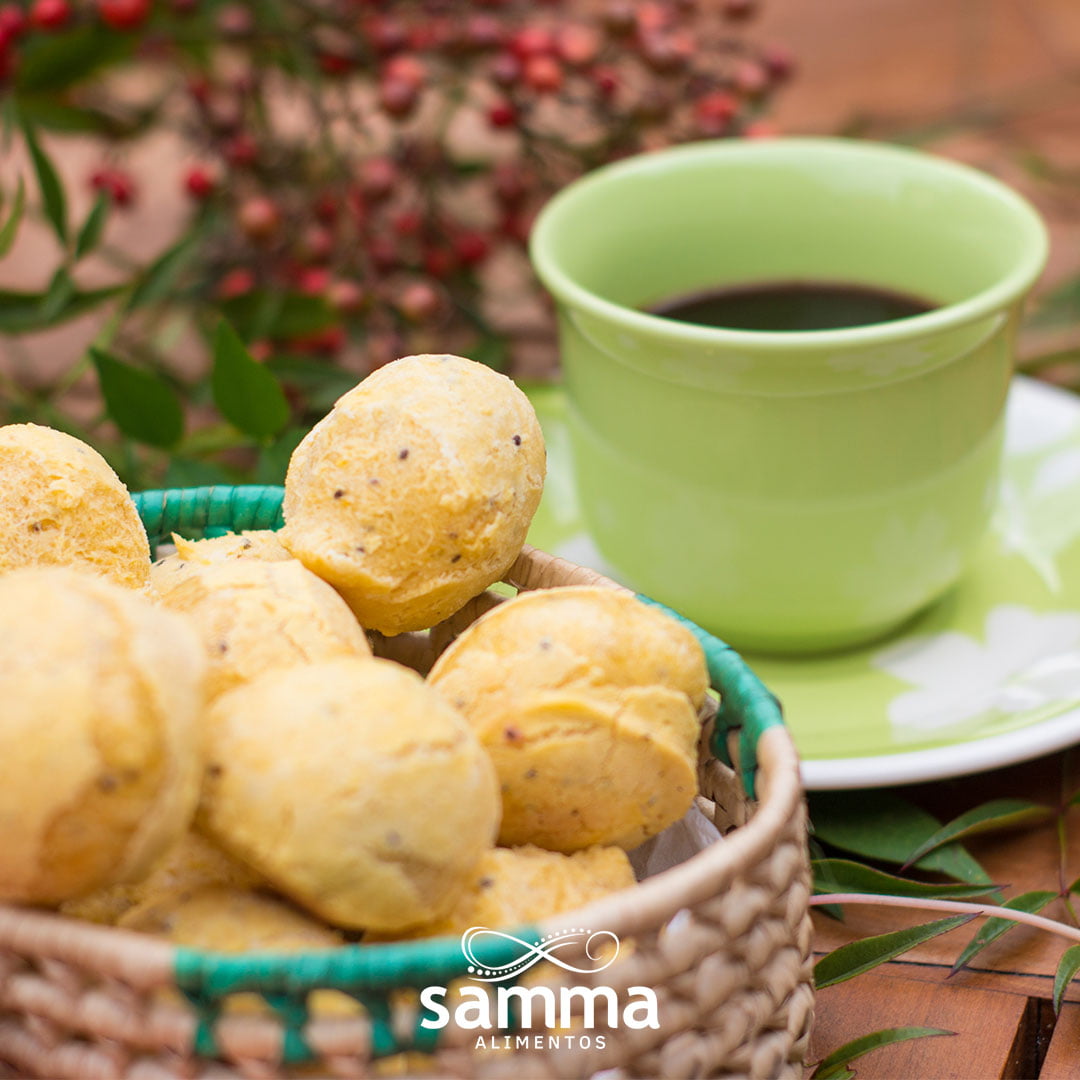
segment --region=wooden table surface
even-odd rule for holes
[[[1052,1005],[1054,975],[1061,955],[1071,945],[1066,939],[1021,925],[977,955],[970,968],[948,976],[953,963],[981,920],[944,935],[888,964],[819,992],[810,1061],[817,1061],[851,1039],[888,1027],[921,1026],[948,1029],[953,1036],[928,1038],[880,1048],[852,1063],[859,1080],[934,1078],[1053,1080],[1080,1078],[1080,977],[1069,986],[1061,1013],[1056,1017]],[[1065,811],[1064,848],[1060,848],[1057,821],[1025,829],[973,838],[965,845],[1009,897],[1034,889],[1057,890],[1080,877],[1080,806]],[[1080,788],[1080,749],[979,776],[897,789],[896,793],[927,808],[945,821],[994,797],[1020,797],[1055,806]],[[940,913],[851,905],[842,924],[814,912],[816,958],[848,941],[944,917]],[[1054,899],[1042,914],[1067,922],[1063,902]]]

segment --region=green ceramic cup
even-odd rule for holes
[[[541,280],[557,301],[575,470],[588,527],[606,560],[629,583],[743,649],[776,652],[823,651],[883,636],[956,583],[988,524],[996,498],[1005,404],[1022,301],[1044,266],[1048,239],[1038,215],[1019,195],[978,171],[918,152],[852,139],[791,139],[704,142],[633,158],[595,171],[566,188],[545,206],[532,235],[531,258]],[[824,281],[862,284],[924,297],[942,305],[922,315],[855,328],[796,332],[735,331],[685,324],[639,310],[665,298],[713,287],[773,281]]]

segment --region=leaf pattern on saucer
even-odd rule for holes
[[[873,654],[872,665],[917,688],[894,697],[888,707],[889,719],[897,738],[916,738],[928,732],[964,724],[977,719],[983,722],[996,714],[1021,713],[1057,704],[1070,705],[1080,701],[1080,611],[1038,613],[1022,605],[998,605],[986,615],[983,641],[958,631],[911,637]]]

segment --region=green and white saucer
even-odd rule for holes
[[[804,784],[811,789],[857,788],[908,783],[977,772],[1036,757],[1080,741],[1080,398],[1020,377],[1015,381],[1008,403],[1006,457],[999,507],[992,529],[967,575],[947,596],[886,640],[846,653],[799,659],[747,655],[751,666],[782,701],[788,725],[802,757]],[[585,531],[575,494],[562,391],[556,386],[529,389],[546,436],[549,456],[545,494],[529,535],[529,543],[615,577]]]

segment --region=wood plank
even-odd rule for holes
[[[882,1048],[859,1059],[855,1067],[861,1080],[895,1080],[899,1077],[932,1077],[936,1080],[970,1080],[973,1076],[995,1080],[1006,1072],[1027,1007],[1027,1000],[1017,995],[959,988],[929,993],[925,984],[871,973],[821,991],[818,997],[817,1020],[811,1038],[811,1061],[815,1063],[846,1042],[887,1027],[914,1026],[940,1028],[956,1032],[954,1036],[921,1039]]]
[[[1080,1005],[1066,1004],[1062,1009],[1055,1027],[1048,1051],[1039,1075],[1039,1080],[1074,1080],[1080,1072]]]

